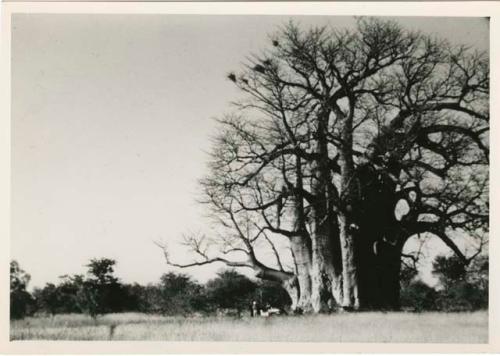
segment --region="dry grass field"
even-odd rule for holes
[[[57,315],[53,317],[35,317],[11,322],[10,336],[12,340],[148,340],[175,341],[243,341],[350,342],[473,343],[488,343],[488,312],[460,313],[383,313],[361,313],[303,316],[277,316],[266,318],[201,317],[197,318],[169,317],[136,313],[108,314],[95,321],[85,315]]]

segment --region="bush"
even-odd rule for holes
[[[233,270],[223,270],[217,274],[217,277],[207,282],[206,287],[208,300],[212,307],[219,309],[235,309],[239,316],[243,310],[248,310],[255,296],[255,292],[257,288],[257,284],[245,276]]]
[[[101,314],[113,312],[120,312],[124,310],[124,289],[117,278],[113,275],[116,262],[112,259],[103,258],[99,259],[92,259],[88,265],[87,278],[77,281],[78,290],[76,297],[77,303],[81,310],[94,318]]]
[[[270,281],[258,281],[257,288],[254,293],[253,300],[257,301],[260,306],[270,305],[271,306],[283,310],[287,310],[291,304],[291,300],[289,295],[283,287],[279,283]]]
[[[51,283],[47,283],[45,287],[41,289],[35,289],[33,293],[37,306],[37,310],[53,315],[58,313],[61,302],[60,294],[57,286]]]
[[[470,311],[480,309],[488,308],[488,273],[489,267],[488,260],[488,256],[477,256],[471,263],[467,264],[455,256],[438,256],[433,263],[433,273],[439,278],[441,289],[439,293],[438,305],[441,310],[450,311]]]
[[[447,311],[471,311],[479,309],[483,309],[488,307],[488,297],[487,290],[483,290],[479,289],[474,285],[465,281],[460,281],[447,289],[440,291],[438,301],[439,309]]]
[[[169,273],[163,275],[160,280],[160,284],[156,290],[153,290],[153,294],[156,294],[153,304],[154,308],[163,314],[168,315],[174,315],[178,314],[187,315],[197,311],[202,311],[206,309],[207,305],[204,294],[203,287],[193,280],[189,276],[184,274]]]
[[[10,319],[21,319],[34,313],[36,304],[30,293],[26,291],[20,290],[15,291],[11,291],[10,296]]]
[[[21,269],[17,261],[10,261],[10,319],[20,319],[26,316],[34,313],[36,304],[35,301],[29,292],[27,292],[26,288],[30,280],[30,275]]]
[[[423,282],[419,280],[412,282],[401,290],[401,306],[418,312],[426,310],[437,310],[437,303],[438,295],[437,291]]]

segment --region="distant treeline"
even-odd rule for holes
[[[62,276],[58,284],[48,283],[42,288],[35,288],[31,294],[26,289],[30,279],[29,274],[22,270],[16,261],[11,261],[10,272],[10,311],[11,319],[17,319],[29,315],[41,314],[84,313],[94,317],[104,313],[138,312],[168,315],[182,315],[224,313],[239,315],[250,312],[252,302],[256,301],[260,308],[273,307],[285,311],[289,309],[291,302],[285,290],[277,283],[253,280],[233,270],[223,270],[205,284],[201,284],[185,274],[171,272],[163,275],[158,283],[146,285],[122,283],[114,274],[115,261],[107,258],[91,259],[87,266],[88,270],[85,275]],[[416,269],[403,265],[401,272],[402,281],[401,304],[402,309],[416,311],[432,310],[455,311],[483,309],[488,307],[488,256],[480,256],[467,266],[454,257],[438,256],[433,264],[433,272],[439,279],[439,287],[432,288],[417,278]]]
[[[35,288],[31,294],[26,289],[30,278],[28,274],[21,269],[16,261],[11,261],[11,319],[20,318],[38,313],[50,314],[73,313],[86,313],[93,317],[107,313],[130,312],[156,313],[166,315],[189,315],[195,313],[209,314],[219,312],[233,313],[237,315],[250,310],[252,302],[256,301],[263,308],[268,305],[285,310],[290,304],[289,296],[283,288],[277,283],[253,280],[233,270],[223,270],[205,284],[201,284],[185,274],[171,272],[163,275],[158,283],[146,285],[121,283],[114,275],[115,260],[103,258],[89,261],[87,275],[62,276],[58,284],[48,283],[42,288]]]

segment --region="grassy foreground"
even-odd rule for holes
[[[470,343],[488,343],[488,312],[460,313],[395,313],[367,312],[363,313],[300,316],[278,316],[267,318],[200,317],[196,318],[172,317],[134,313],[109,314],[98,318],[97,322],[84,315],[57,315],[53,317],[35,317],[11,322],[10,334],[11,340],[151,340],[174,341],[233,341],[360,342],[395,342]]]

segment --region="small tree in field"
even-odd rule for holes
[[[257,285],[247,277],[233,270],[225,270],[218,273],[217,277],[207,282],[206,286],[208,299],[213,306],[220,309],[236,309],[239,315],[244,310],[248,309],[252,302]]]
[[[10,261],[10,319],[19,319],[31,313],[34,306],[34,301],[30,293],[26,289],[31,277],[25,271],[21,269],[17,261]]]
[[[48,313],[54,316],[61,308],[62,300],[59,288],[55,285],[51,283],[47,283],[44,288],[34,290],[33,295],[36,301],[38,309]]]
[[[187,315],[196,311],[202,311],[206,308],[206,304],[203,293],[203,287],[191,279],[188,275],[182,274],[171,273],[162,275],[158,287],[159,298],[158,299],[158,306],[161,313],[168,315]]]
[[[60,282],[57,286],[58,308],[57,307],[58,313],[76,313],[83,312],[78,299],[79,295],[79,290],[81,289],[84,279],[84,275],[72,275],[74,276],[63,275]]]
[[[113,275],[116,262],[112,259],[103,258],[99,259],[92,259],[88,265],[87,278],[75,281],[79,286],[77,294],[77,301],[82,311],[88,314],[95,319],[98,315],[119,310],[121,304],[119,291],[121,287],[117,278]]]

